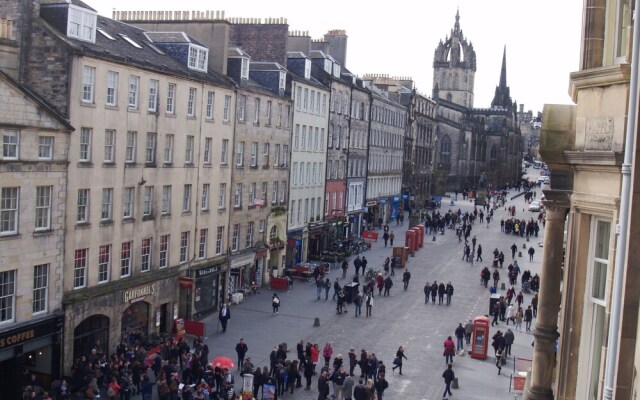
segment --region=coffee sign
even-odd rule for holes
[[[146,285],[125,290],[123,296],[124,303],[128,302],[133,303],[137,301],[143,300],[147,296],[154,295],[156,291],[156,283]]]

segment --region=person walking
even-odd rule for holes
[[[505,343],[504,337],[501,331],[499,329],[496,333],[492,338],[492,346],[494,349],[494,354],[497,354],[498,349],[504,349]]]
[[[530,261],[533,261],[533,257],[535,253],[535,250],[533,246],[530,246],[530,247],[528,251]]]
[[[354,261],[354,266],[356,271],[355,274],[356,276],[359,275],[359,272],[362,265],[362,261],[359,255],[358,255]]]
[[[273,315],[275,315],[279,313],[280,300],[277,293],[273,293],[272,300],[272,305]]]
[[[437,304],[442,304],[444,300],[444,296],[446,292],[446,286],[441,282],[438,287],[438,299],[439,303]]]
[[[465,325],[465,340],[467,345],[471,344],[470,343],[473,330],[473,324],[472,320],[468,320],[468,321]]]
[[[504,357],[506,358],[511,355],[511,347],[514,342],[515,337],[513,331],[512,333],[511,329],[507,328],[504,334],[504,341],[505,345],[504,350]]]
[[[435,304],[436,302],[436,297],[438,293],[439,286],[437,282],[435,280],[431,286],[431,295],[432,303]]]
[[[515,329],[521,331],[521,326],[524,316],[524,314],[522,309],[523,308],[519,307],[516,313],[515,320]]]
[[[338,314],[343,314],[341,313],[346,312],[346,310],[344,310],[345,301],[346,297],[344,291],[342,290],[341,289],[338,295],[337,304],[336,310]]]
[[[453,358],[455,354],[455,344],[453,341],[451,336],[447,336],[449,337],[445,340],[443,345],[444,349],[443,355],[444,355],[446,364],[447,363],[453,363]]]
[[[377,287],[379,292],[379,296],[383,295],[382,294],[382,291],[384,287],[384,282],[385,278],[380,274],[378,273],[375,278]]]
[[[393,276],[395,275],[396,261],[396,257],[392,257],[390,264],[391,270],[391,271],[390,275]]]
[[[515,316],[516,310],[514,305],[512,304],[511,304],[507,307],[506,314],[506,323],[507,327],[509,325],[509,321],[512,321],[514,324],[515,326]]]
[[[478,245],[477,252],[477,257],[476,261],[483,261],[482,256],[482,247],[479,243]]]
[[[358,291],[356,295],[354,300],[355,310],[355,317],[358,317],[360,314],[361,316],[361,309],[363,301],[363,299],[362,294]]]
[[[362,274],[363,277],[365,274],[368,262],[368,260],[363,256],[361,260]]]
[[[399,370],[399,375],[402,375],[403,358],[407,360],[407,358],[404,353],[404,347],[400,346],[396,353],[396,357],[393,361],[394,367],[393,365],[392,369],[394,372],[397,367]]]
[[[317,300],[321,300],[320,299],[324,286],[324,282],[323,280],[319,275],[316,279],[316,284]]]
[[[395,239],[395,235],[393,231],[391,231],[389,235],[390,246],[393,247],[394,239]]]
[[[445,288],[446,298],[446,303],[448,306],[451,302],[452,296],[453,296],[454,288],[450,281],[448,283]]]
[[[225,333],[227,328],[227,323],[230,318],[230,311],[228,308],[226,303],[225,302],[219,312],[219,320],[221,324],[223,331],[223,333]]]
[[[404,291],[406,291],[408,287],[411,276],[411,274],[407,268],[403,273],[403,277]]]
[[[429,282],[426,282],[426,283],[423,289],[425,296],[425,304],[428,304],[430,295],[431,293],[431,287]]]
[[[331,342],[327,342],[322,352],[324,359],[325,363],[325,367],[327,367],[328,368],[330,364],[330,360],[333,353],[333,348]]]
[[[321,375],[318,379],[318,400],[326,400],[330,390],[328,380],[328,371],[326,370],[322,370]]]
[[[451,384],[455,378],[455,375],[452,369],[452,364],[448,364],[447,369],[443,372],[442,376],[444,380],[445,384],[445,389],[443,395],[443,399],[447,399],[447,394],[451,397],[452,393],[450,389]]]
[[[384,243],[384,247],[387,247],[390,236],[388,232],[384,232],[383,237]]]
[[[367,295],[365,302],[366,310],[366,317],[367,317],[371,316],[372,312],[373,301],[373,297],[371,292],[370,291]]]
[[[492,312],[493,320],[492,318],[491,326],[495,326],[499,325],[498,318],[499,320],[500,308],[500,302],[496,302],[493,307]]]
[[[459,323],[458,327],[455,329],[454,333],[456,337],[456,349],[458,352],[464,348],[465,329],[462,324],[463,323]]]
[[[341,288],[338,277],[336,277],[336,278],[333,285],[334,293],[332,299],[332,300],[336,300],[337,297],[340,292]]]
[[[383,400],[383,395],[384,391],[388,388],[389,385],[385,378],[384,374],[378,374],[377,378],[374,384],[375,388],[376,396],[376,400]]]
[[[538,300],[538,293],[535,293],[532,299],[531,300],[532,316],[535,318],[537,318]]]
[[[351,348],[348,353],[349,361],[349,376],[354,376],[354,369],[358,362],[357,354],[355,352],[355,348]],[[351,397],[350,394],[349,396],[345,396],[347,397]]]
[[[512,257],[512,259],[515,259],[515,255],[517,250],[517,246],[514,242],[511,247]]]
[[[237,344],[235,348],[237,354],[238,366],[238,371],[241,371],[244,364],[245,356],[248,350],[248,347],[243,338],[240,338],[240,340]]]
[[[389,296],[390,294],[389,292],[391,287],[393,286],[393,282],[390,276],[387,276],[384,281],[384,292],[383,296]]]
[[[344,400],[352,400],[353,396],[353,393],[355,382],[352,376],[351,375],[347,375],[344,381],[343,386],[343,390]]]
[[[531,330],[531,325],[533,317],[531,306],[528,306],[524,313],[524,317],[526,332],[530,332]]]
[[[495,355],[496,359],[496,366],[498,369],[498,375],[501,375],[501,371],[503,363],[505,362],[504,355],[504,351],[501,347],[499,348],[498,348]]]
[[[328,294],[332,286],[329,278],[326,278],[326,279],[324,282],[325,297],[325,301],[329,300],[328,299]]]

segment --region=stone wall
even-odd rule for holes
[[[240,47],[250,55],[253,61],[275,61],[286,67],[287,59],[288,24],[231,24],[229,39],[231,45]]]

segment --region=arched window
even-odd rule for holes
[[[278,238],[278,229],[276,225],[274,225],[270,230],[269,238],[271,239],[275,239]]]
[[[449,136],[445,135],[442,139],[441,143],[440,156],[441,162],[444,164],[450,164],[451,162],[451,140]]]
[[[92,315],[81,322],[74,330],[74,343],[73,352],[74,356],[85,355],[89,354],[91,350],[95,345],[96,341],[100,340],[103,352],[108,353],[109,336],[110,322],[108,317],[104,315]]]
[[[493,169],[494,168],[497,166],[497,155],[498,155],[496,146],[494,144],[491,148],[490,153],[490,165]]]

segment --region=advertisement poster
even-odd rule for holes
[[[254,376],[251,374],[246,373],[243,375],[242,394],[242,400],[251,400],[253,397],[253,388]]]
[[[275,400],[276,396],[276,389],[275,385],[271,384],[263,384],[262,400]]]
[[[176,335],[180,337],[182,337],[186,335],[184,320],[182,319],[176,319],[175,322]]]

